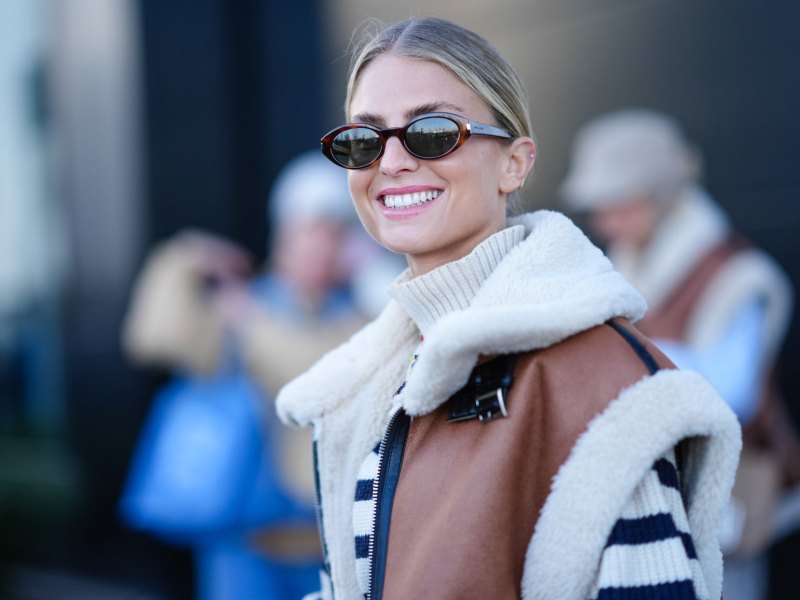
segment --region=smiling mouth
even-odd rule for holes
[[[381,199],[384,205],[388,208],[405,208],[422,204],[430,201],[438,197],[442,191],[439,190],[430,190],[426,191],[399,195],[384,195]]]

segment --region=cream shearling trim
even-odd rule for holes
[[[779,348],[787,329],[793,302],[791,285],[782,270],[768,255],[757,249],[742,250],[732,257],[719,269],[699,300],[687,328],[687,345],[695,347],[702,347],[714,343],[730,324],[734,314],[744,303],[755,298],[763,299],[766,307],[766,319],[761,348],[768,365]]]
[[[686,189],[661,220],[650,242],[643,252],[617,246],[609,248],[609,255],[616,268],[644,297],[652,310],[658,309],[704,256],[730,234],[730,227],[727,217],[701,187],[693,186]]]
[[[522,597],[527,600],[540,599],[583,600],[589,596],[595,572],[586,565],[598,565],[609,533],[638,484],[657,458],[672,448],[677,440],[689,438],[691,460],[684,465],[683,479],[690,530],[711,598],[718,598],[721,592],[722,560],[717,538],[722,510],[729,497],[741,447],[740,429],[734,415],[709,384],[694,372],[664,370],[635,384],[626,390],[602,413],[593,420],[573,448],[569,458],[556,475],[527,552],[522,584]]]
[[[310,425],[313,420],[339,406],[342,401],[357,395],[365,386],[386,391],[400,384],[409,353],[417,342],[418,330],[396,302],[390,301],[382,313],[345,343],[324,355],[311,369],[282,388],[276,400],[278,415],[284,422],[302,426]],[[393,369],[387,367],[387,361],[394,356],[400,367]]]
[[[547,347],[619,315],[637,321],[646,309],[643,299],[613,268],[602,252],[588,242],[583,233],[561,214],[544,211],[516,219],[530,232],[526,240],[510,252],[498,266],[475,297],[469,310],[452,313],[440,319],[426,336],[424,345],[399,400],[408,413],[413,416],[425,414],[435,409],[464,384],[481,354],[499,354],[521,352]]]
[[[465,383],[480,354],[512,353],[544,348],[615,317],[639,320],[646,309],[644,299],[613,268],[610,262],[569,219],[562,214],[550,211],[540,211],[510,220],[510,225],[523,224],[528,236],[511,251],[486,280],[468,309],[451,313],[439,320],[426,335],[424,346],[398,400],[410,415],[421,415],[435,409]],[[326,356],[303,376],[284,387],[277,399],[280,418],[299,424],[306,424],[358,393],[366,383],[376,377],[387,377],[386,358],[403,354],[400,360],[407,361],[405,350],[416,335],[417,328],[396,302],[391,302],[381,315],[344,345]],[[393,389],[389,381],[386,389]]]

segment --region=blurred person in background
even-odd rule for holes
[[[713,384],[736,413],[744,429],[744,449],[721,540],[726,559],[724,598],[728,600],[763,598],[767,576],[762,553],[773,539],[775,511],[781,490],[798,482],[800,467],[797,438],[775,387],[774,363],[790,320],[793,294],[786,276],[772,259],[735,232],[725,212],[699,183],[701,160],[674,119],[651,110],[628,109],[597,117],[579,131],[573,144],[571,168],[560,190],[568,206],[577,211],[588,211],[588,225],[606,247],[613,264],[644,296],[650,308],[638,325],[679,368],[697,370]]]
[[[274,225],[271,260],[264,271],[253,275],[251,258],[235,244],[212,234],[188,230],[159,245],[148,258],[136,285],[124,329],[124,349],[135,362],[172,369],[179,375],[157,398],[141,440],[122,502],[122,512],[131,524],[178,542],[191,544],[196,553],[198,596],[207,600],[254,598],[297,598],[313,588],[321,552],[313,508],[313,476],[310,437],[276,423],[272,399],[280,388],[329,349],[345,339],[365,321],[349,286],[354,273],[376,256],[376,246],[352,228],[355,216],[343,173],[315,151],[297,157],[279,174],[270,197],[271,221]],[[203,418],[196,416],[201,407],[211,413]]]

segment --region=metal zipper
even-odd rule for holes
[[[386,432],[379,447],[379,458],[378,469],[373,484],[373,496],[374,502],[371,532],[369,540],[370,568],[368,579],[369,600],[381,600],[385,570],[386,551],[388,547],[388,526],[390,519],[394,495],[399,477],[410,422],[410,418],[402,408],[397,408],[391,417]]]
[[[324,529],[322,507],[322,498],[320,480],[320,475],[318,447],[318,440],[316,435],[312,443],[312,447],[316,501],[316,519],[322,548],[323,562],[323,569],[326,573],[330,581],[330,595],[333,600],[334,592],[332,582],[332,575],[329,558]]]

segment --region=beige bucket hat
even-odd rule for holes
[[[696,178],[698,169],[697,157],[676,121],[666,115],[647,109],[625,109],[595,118],[580,129],[573,141],[570,170],[559,191],[566,204],[574,210],[588,210],[604,206],[618,205],[636,197],[671,198],[682,188]]]

